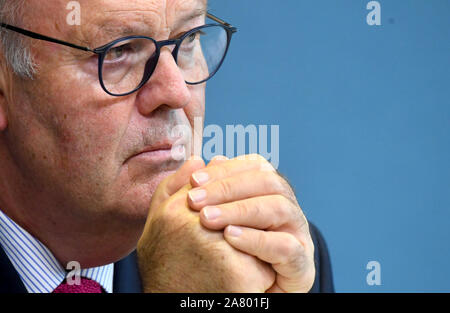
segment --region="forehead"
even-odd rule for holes
[[[85,12],[90,15],[91,21],[102,21],[100,22],[119,20],[124,16],[138,16],[142,18],[147,22],[151,22],[153,24],[164,24],[170,26],[186,16],[197,11],[206,11],[206,0],[138,0],[132,1],[126,0],[106,1],[84,0],[83,3],[89,4],[91,13]]]
[[[154,34],[172,29],[193,17],[206,13],[207,0],[80,0],[76,1],[58,0],[26,0],[23,20],[31,29],[44,32],[44,34],[53,34],[58,33],[65,38],[69,36],[77,38],[81,41],[97,36],[111,35],[119,30],[124,33],[136,32],[140,28],[147,33],[150,31]],[[68,22],[75,14],[80,14],[80,25],[74,25]],[[68,5],[74,3],[75,5]]]

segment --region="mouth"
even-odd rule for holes
[[[149,162],[155,164],[155,163],[174,162],[178,162],[184,160],[185,154],[186,149],[184,144],[179,144],[175,145],[171,143],[161,143],[161,144],[145,147],[140,151],[134,154],[128,158],[125,162],[126,163],[133,161]]]

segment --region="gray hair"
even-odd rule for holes
[[[36,71],[35,65],[32,58],[28,40],[23,36],[3,28],[0,28],[0,39],[1,49],[8,64],[10,66],[14,73],[23,78],[28,78],[32,79]],[[0,0],[0,22],[11,24],[15,26],[19,26],[21,11],[26,0]]]

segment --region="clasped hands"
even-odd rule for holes
[[[158,187],[153,197],[144,231],[137,248],[140,272],[145,291],[152,292],[308,292],[313,285],[315,276],[314,247],[309,231],[308,222],[299,205],[292,189],[286,180],[260,155],[250,155],[233,159],[217,156],[206,166],[200,158],[192,157],[177,172],[165,179]]]

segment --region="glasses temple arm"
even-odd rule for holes
[[[60,40],[36,33],[23,29],[8,24],[2,23],[0,23],[0,27],[13,31],[32,38],[39,40],[41,40],[63,45],[77,49],[85,51],[88,51],[93,52],[93,50],[87,47],[85,47],[77,45]]]
[[[54,43],[59,44],[80,50],[92,52],[97,53],[95,48],[94,50],[87,47],[77,45],[57,39],[53,38],[33,32],[23,29],[4,23],[0,23],[0,27],[16,32],[21,34],[35,39]],[[234,33],[238,30],[230,24],[208,12],[207,13],[207,17],[213,20],[218,23],[231,28]]]
[[[212,14],[208,12],[207,11],[207,15],[206,16],[214,21],[223,25],[229,27],[233,29],[237,29],[234,27],[230,24],[226,22]]]

